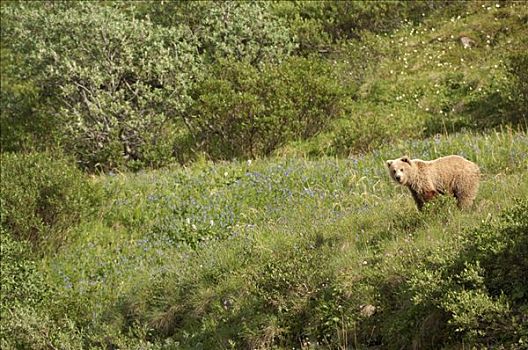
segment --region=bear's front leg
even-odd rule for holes
[[[413,198],[417,206],[418,210],[420,210],[421,211],[424,205],[424,201],[422,199],[418,194],[416,191],[411,188],[409,188]]]

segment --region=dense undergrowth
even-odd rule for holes
[[[528,346],[528,201],[528,159],[526,63],[528,6],[519,2],[326,2],[233,2],[105,3],[2,3],[1,219],[0,342],[1,349],[325,349],[521,349]],[[482,170],[481,188],[473,208],[459,211],[453,198],[440,197],[419,213],[408,191],[391,183],[384,162],[404,154],[425,160],[456,153],[476,162]],[[172,61],[162,57],[184,52]],[[464,49],[462,37],[471,39]]]

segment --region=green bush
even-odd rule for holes
[[[73,227],[84,217],[92,211],[97,204],[100,197],[99,192],[87,179],[83,173],[65,160],[57,160],[45,153],[33,153],[28,155],[4,153],[1,157],[2,168],[1,195],[1,224],[16,240],[27,240],[36,245],[53,246],[68,240],[64,232]]]
[[[268,10],[269,4],[257,2],[170,2],[165,4],[155,3],[144,3],[131,7],[125,4],[77,3],[72,5],[47,3],[33,4],[11,4],[2,7],[2,35],[10,57],[17,57],[22,64],[9,60],[5,70],[9,72],[8,89],[2,92],[2,126],[8,128],[9,134],[2,133],[2,143],[9,150],[15,151],[26,145],[33,129],[27,126],[57,126],[65,149],[75,155],[81,165],[91,170],[98,169],[156,167],[166,164],[175,156],[180,159],[188,152],[182,132],[186,128],[181,116],[191,102],[189,91],[204,73],[204,64],[210,64],[222,59],[241,61],[256,66],[271,62],[278,63],[290,55],[296,44],[284,21],[273,16]],[[34,109],[40,91],[45,92],[50,111]],[[19,93],[20,87],[28,78],[30,85]],[[22,109],[24,113],[20,117],[17,111]],[[29,118],[33,119],[31,124],[26,123]]]
[[[515,116],[512,118],[514,122],[519,123],[524,125],[528,125],[528,55],[525,51],[520,53],[513,54],[509,57],[508,70],[511,75],[513,81],[512,98],[511,97],[513,103]]]
[[[71,323],[65,322],[59,326],[50,319],[44,308],[46,301],[52,294],[52,289],[45,280],[44,275],[37,269],[37,263],[31,256],[30,246],[25,242],[20,242],[13,239],[7,230],[0,228],[0,251],[1,255],[0,264],[0,284],[1,288],[0,299],[0,348],[5,349],[49,349],[60,344],[68,344],[75,349],[75,338]],[[79,341],[76,346],[80,346]]]
[[[54,97],[55,114],[63,121],[62,133],[65,149],[75,155],[82,165],[89,169],[122,167],[131,163],[132,167],[163,164],[171,155],[173,134],[181,123],[180,114],[190,102],[188,90],[201,71],[201,60],[197,53],[196,39],[187,27],[180,26],[168,28],[156,26],[146,19],[140,20],[129,17],[118,9],[93,3],[82,3],[69,7],[53,7],[44,3],[40,6],[2,6],[2,17],[8,19],[9,24],[2,32],[10,49],[23,60],[26,70],[21,73],[32,78],[37,88]]]
[[[166,27],[187,25],[197,37],[198,50],[206,63],[213,63],[221,59],[229,59],[245,61],[253,65],[272,62],[279,62],[290,55],[296,46],[296,38],[290,30],[286,21],[273,15],[270,2],[230,1],[171,1],[167,2],[144,2],[139,5],[135,4],[131,12],[136,16],[148,17],[153,23]],[[116,6],[129,6],[125,4]]]
[[[478,346],[501,345],[515,347],[528,342],[528,321],[525,316],[528,309],[528,286],[525,279],[528,272],[528,201],[522,199],[512,208],[506,211],[496,220],[491,220],[464,234],[461,238],[462,249],[454,252],[438,251],[425,259],[423,266],[413,273],[410,285],[410,296],[415,305],[406,310],[408,316],[416,314],[416,310],[422,310],[422,322],[433,314],[440,314],[443,321],[438,323],[436,332],[451,334],[452,339],[443,339],[446,344],[454,340],[461,340]]]
[[[306,139],[317,134],[326,128],[331,120],[338,118],[342,113],[342,104],[345,96],[353,94],[355,90],[353,85],[346,86],[340,81],[332,64],[316,58],[295,58],[289,59],[278,65],[266,65],[259,69],[243,62],[223,61],[215,66],[208,79],[199,84],[187,123],[192,131],[198,148],[213,158],[254,157],[268,155],[278,147],[289,141]]]

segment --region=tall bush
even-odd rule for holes
[[[211,75],[197,86],[195,93],[195,101],[190,110],[187,121],[198,148],[214,158],[253,157],[268,155],[285,142],[308,138],[324,130],[329,121],[340,116],[342,112],[342,101],[345,95],[354,93],[354,86],[343,86],[335,73],[332,64],[316,58],[307,58],[291,57],[281,64],[271,64],[258,68],[244,62],[223,61],[216,65]]]
[[[180,141],[187,127],[181,117],[192,101],[189,92],[208,73],[207,66],[223,59],[242,61],[253,66],[260,66],[270,62],[277,63],[288,57],[296,45],[295,40],[284,21],[272,15],[269,9],[270,5],[262,2],[183,2],[126,4],[122,3],[42,3],[13,4],[2,8],[3,27],[2,35],[11,56],[18,59],[9,64],[16,69],[12,81],[30,80],[32,89],[25,92],[22,97],[29,99],[32,90],[49,97],[48,106],[52,108],[44,115],[30,106],[28,114],[43,119],[43,126],[52,121],[61,131],[61,144],[68,151],[73,153],[86,169],[133,168],[162,165],[181,152],[188,152],[188,145]],[[6,97],[8,116],[16,115],[17,104],[11,89]],[[10,121],[15,119],[6,117],[4,125],[14,125]],[[16,145],[11,150],[15,151],[20,148]],[[181,148],[173,148],[175,142]]]
[[[230,1],[170,1],[165,3],[151,2],[134,5],[133,13],[137,15],[150,18],[152,22],[165,27],[172,27],[184,24],[190,28],[197,38],[198,50],[207,63],[213,63],[221,59],[229,59],[245,61],[253,65],[257,65],[267,62],[279,62],[290,55],[297,45],[295,36],[290,29],[286,21],[273,14],[270,2]]]
[[[200,59],[196,51],[195,37],[188,28],[181,26],[166,28],[153,25],[148,19],[138,20],[127,16],[116,8],[92,3],[80,3],[75,6],[68,7],[30,6],[11,6],[3,9],[3,17],[9,18],[10,27],[4,31],[14,51],[21,54],[35,78],[38,87],[57,97],[56,116],[64,121],[64,143],[67,149],[72,151],[86,168],[113,168],[130,161],[154,165],[171,156],[171,137],[180,114],[190,102],[188,92],[200,70]]]

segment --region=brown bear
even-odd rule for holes
[[[439,194],[452,195],[456,198],[458,207],[461,208],[467,208],[471,206],[479,188],[480,172],[479,167],[474,163],[460,156],[455,155],[451,155],[429,161],[425,161],[418,159],[410,159],[406,156],[393,160],[386,161],[391,177],[401,185],[408,187],[419,210],[423,208],[424,203],[429,201]]]

